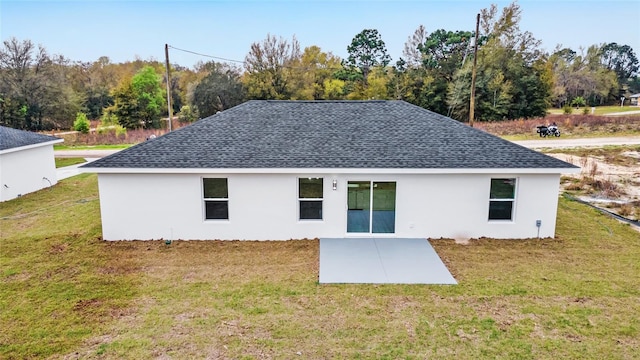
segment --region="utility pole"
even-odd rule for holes
[[[472,71],[471,90],[470,102],[469,123],[471,127],[473,127],[474,119],[475,113],[474,115],[475,107],[475,88],[476,76],[477,54],[478,42],[479,32],[479,28],[480,14],[477,14],[476,27],[474,41],[474,54]]]
[[[165,53],[166,67],[167,89],[167,95],[168,117],[168,131],[171,132],[172,130],[172,118],[171,93],[171,85],[170,70],[169,59],[168,44],[165,44]]]

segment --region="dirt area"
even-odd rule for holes
[[[600,154],[596,153],[585,155],[579,155],[567,153],[552,153],[548,155],[581,167],[581,172],[577,174],[566,174],[562,179],[561,184],[562,190],[567,191],[575,196],[596,206],[604,208],[612,212],[632,220],[640,220],[640,151],[623,151],[615,154]]]

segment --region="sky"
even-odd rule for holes
[[[241,62],[249,51],[252,43],[264,40],[269,33],[289,41],[295,35],[302,48],[315,45],[342,58],[349,56],[346,49],[355,35],[365,29],[378,29],[394,63],[401,56],[405,42],[421,24],[430,33],[438,29],[474,31],[476,13],[494,3],[501,9],[512,1],[451,0],[447,1],[423,0],[324,0],[201,0],[197,1],[153,0],[116,1],[112,0],[20,1],[0,0],[0,36],[3,42],[12,37],[42,45],[51,54],[58,54],[75,61],[94,61],[105,55],[113,62],[131,61],[136,59],[164,61],[164,46],[170,44],[170,63],[191,67],[199,61],[207,61],[215,59],[178,50],[182,49],[202,54]],[[640,0],[519,0],[522,13],[520,29],[531,32],[535,38],[542,41],[542,48],[550,52],[559,44],[577,51],[590,45],[614,42],[631,46],[640,58]]]

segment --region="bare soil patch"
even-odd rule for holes
[[[615,148],[569,150],[558,153],[547,154],[554,157],[581,167],[581,172],[577,174],[571,174],[563,177],[561,184],[562,189],[576,195],[581,199],[599,207],[603,207],[612,212],[633,220],[640,220],[640,147],[635,146],[629,149],[623,148]]]

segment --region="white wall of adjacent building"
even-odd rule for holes
[[[103,235],[104,240],[148,240],[152,239],[191,240],[281,240],[328,237],[369,236],[412,238],[519,238],[554,237],[555,231],[559,184],[559,174],[404,174],[395,175],[371,174],[225,174],[129,174],[99,173],[99,185]],[[347,181],[396,181],[395,234],[347,234]],[[488,221],[490,178],[517,178],[512,221]],[[298,177],[323,177],[323,200],[322,220],[298,220]],[[202,177],[222,177],[228,179],[228,220],[205,220]],[[333,189],[334,179],[338,187]],[[541,224],[539,228],[535,224],[539,220]]]
[[[0,154],[0,201],[7,201],[18,197],[56,184],[57,182],[53,145],[50,143],[45,145],[14,150]]]

